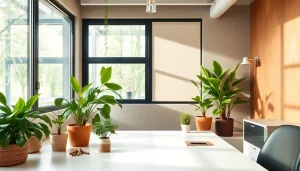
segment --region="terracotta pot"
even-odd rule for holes
[[[234,119],[232,118],[228,119],[224,119],[216,118],[215,121],[215,131],[218,136],[230,137],[233,136]]]
[[[0,148],[0,167],[12,166],[24,163],[27,159],[28,155],[28,143],[26,143],[22,148],[20,147],[15,144],[11,145],[8,146],[6,150],[1,147]]]
[[[185,125],[181,124],[181,129],[183,133],[189,133],[190,131],[190,125]]]
[[[40,140],[37,140],[39,139],[35,136],[31,136],[31,138],[29,138],[28,143],[28,153],[30,154],[34,153],[39,152],[42,147],[42,144]]]
[[[197,130],[198,131],[207,131],[211,130],[212,118],[213,117],[208,117],[196,116],[195,119]]]
[[[100,144],[99,142],[98,148],[99,152],[110,152],[111,150],[111,145],[110,138],[100,138]]]
[[[68,138],[68,134],[66,133],[61,133],[59,136],[56,132],[55,134],[51,134],[50,137],[52,149],[52,151],[66,151],[67,142]]]
[[[67,129],[69,137],[70,146],[75,147],[85,147],[89,145],[90,136],[92,129],[92,128],[91,124],[86,124],[86,126],[78,126],[75,124],[71,124],[67,126]]]

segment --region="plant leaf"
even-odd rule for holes
[[[23,135],[20,136],[16,138],[16,143],[19,147],[23,147],[27,140],[26,139]]]
[[[105,68],[102,72],[100,76],[101,83],[104,84],[110,80],[111,79],[112,71],[112,67],[107,67],[109,68]]]
[[[217,91],[219,91],[222,83],[222,81],[218,79],[214,78],[209,78],[208,80],[212,88],[216,90]]]
[[[41,94],[37,94],[33,96],[26,102],[25,109],[26,111],[31,109],[35,103],[38,99],[40,95]]]
[[[72,88],[76,93],[79,93],[81,88],[81,86],[79,82],[75,77],[71,76],[70,80]]]
[[[6,105],[7,103],[6,99],[3,93],[0,92],[0,103],[3,103],[1,104]]]
[[[92,120],[92,124],[95,125],[96,123],[100,122],[100,118],[99,114],[96,114]]]
[[[40,141],[43,135],[41,131],[37,129],[34,129],[34,133],[36,137],[37,137]]]
[[[222,67],[221,66],[217,61],[213,61],[213,63],[214,73],[218,76],[220,76],[222,73]]]
[[[236,81],[231,84],[234,86],[235,86],[246,79],[247,78],[241,78]]]
[[[61,108],[59,107],[61,107],[64,100],[64,98],[56,98],[54,101],[55,106],[59,109]]]
[[[105,86],[110,89],[116,91],[120,90],[121,89],[123,88],[119,85],[115,83],[105,83]]]
[[[19,98],[18,102],[15,104],[13,112],[14,113],[23,109],[25,105],[25,103],[23,99],[21,98]]]
[[[87,90],[88,92],[88,90],[91,86],[93,83],[91,83],[87,85],[82,88],[82,90],[81,95],[85,93]]]
[[[110,119],[110,115],[111,109],[109,105],[108,104],[104,104],[104,105],[101,109],[100,107],[100,112],[103,118],[108,119]]]

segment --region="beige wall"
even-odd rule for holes
[[[82,55],[81,51],[82,47],[82,28],[81,9],[80,0],[57,0],[60,4],[64,6],[67,10],[73,14],[75,18],[75,76],[81,83],[82,75]]]
[[[243,56],[249,56],[250,32],[250,11],[249,6],[234,6],[219,19],[213,19],[209,17],[209,7],[201,6],[158,6],[158,12],[154,14],[146,14],[144,6],[131,6],[127,7],[121,6],[109,7],[109,17],[112,18],[202,18],[203,32],[203,50],[203,66],[211,66],[213,60],[217,60],[226,68],[232,67],[241,61]],[[115,108],[112,111],[112,116],[117,122],[123,130],[129,129],[142,130],[180,130],[179,119],[180,112],[188,112],[194,115],[198,114],[191,105],[185,104],[132,104],[130,105],[124,105],[122,110]],[[81,12],[82,18],[103,18],[103,7],[97,6],[81,6]],[[233,110],[232,115],[236,119],[235,126],[239,131],[242,127],[242,118],[249,118],[249,104],[238,107]],[[238,71],[237,75],[249,78],[249,71],[249,66],[242,66]],[[249,79],[248,81],[244,86],[248,91],[249,89]],[[249,96],[249,92],[247,91],[245,96]]]

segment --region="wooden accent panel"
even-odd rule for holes
[[[250,54],[252,58],[257,55],[260,57],[261,62],[261,66],[257,67],[254,65],[251,66],[251,118],[260,118],[265,119],[274,118],[300,123],[300,0],[256,0],[251,4],[250,17]]]

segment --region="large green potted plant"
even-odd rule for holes
[[[41,122],[34,123],[34,119],[39,119],[43,121],[51,126],[51,122],[48,116],[39,114],[37,111],[33,111],[32,107],[39,98],[39,94],[32,97],[26,102],[20,97],[16,104],[11,107],[8,106],[5,96],[0,92],[0,147],[0,166],[11,166],[20,164],[26,161],[28,154],[28,140],[32,137],[33,133],[40,141],[44,133],[47,138],[50,133],[49,129],[47,125]]]
[[[199,78],[203,84],[203,91],[209,94],[212,98],[215,109],[213,111],[213,115],[220,116],[215,119],[215,130],[217,135],[222,136],[232,136],[233,134],[234,119],[229,116],[231,116],[231,112],[235,105],[240,104],[247,103],[248,101],[241,98],[236,95],[245,89],[238,88],[237,85],[242,82],[245,78],[236,79],[236,72],[240,64],[239,64],[229,73],[230,69],[224,70],[218,62],[213,61],[213,71],[211,71],[206,68],[202,66],[201,69],[201,75]]]
[[[207,110],[213,106],[212,103],[212,99],[210,98],[201,98],[206,96],[204,95],[206,94],[201,94],[201,86],[196,83],[195,81],[191,80],[193,83],[197,88],[200,94],[195,97],[191,99],[197,103],[198,104],[193,104],[196,108],[195,110],[197,111],[198,109],[201,113],[201,116],[196,116],[195,118],[196,126],[198,131],[203,131],[211,130],[212,118],[213,117],[207,117],[206,114]],[[201,74],[196,76],[200,79]]]
[[[73,76],[70,80],[72,88],[77,96],[69,101],[63,98],[57,98],[56,103],[60,105],[64,102],[66,102],[66,111],[64,111],[65,118],[71,116],[74,120],[75,123],[67,126],[67,130],[69,135],[70,145],[74,147],[83,147],[88,146],[91,132],[92,130],[92,125],[87,122],[95,116],[93,115],[99,114],[106,115],[110,115],[111,108],[110,105],[118,105],[122,107],[120,103],[116,100],[114,96],[105,94],[111,93],[115,94],[121,98],[121,97],[116,91],[123,89],[121,86],[115,83],[109,82],[111,78],[112,72],[112,68],[110,67],[106,68],[102,67],[100,74],[100,81],[101,85],[98,87],[91,87],[93,83],[91,83],[83,87],[80,84]]]

